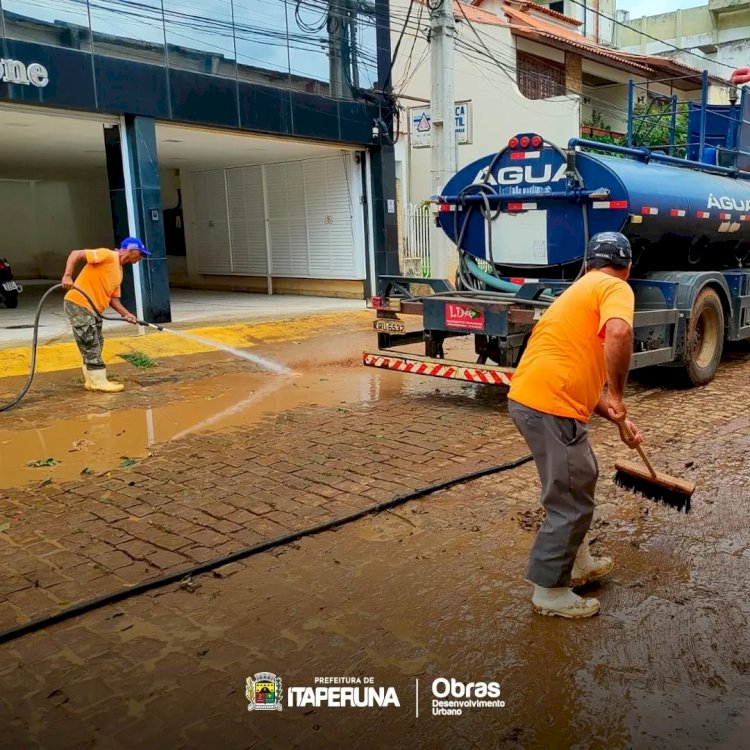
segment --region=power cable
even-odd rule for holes
[[[570,0],[575,4],[587,10],[620,26],[629,29],[635,33],[665,45],[675,51],[687,53],[701,60],[725,67],[734,71],[736,68],[723,62],[711,60],[703,55],[696,53],[689,49],[678,47],[634,27],[602,12],[594,9],[588,6],[579,0]]]

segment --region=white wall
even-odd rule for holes
[[[510,30],[505,27],[474,23],[476,27],[502,68],[491,60],[479,61],[476,56],[457,49],[455,57],[455,101],[470,101],[472,105],[473,135],[471,144],[457,146],[458,169],[485,155],[496,152],[514,135],[520,132],[537,131],[550,141],[563,144],[579,133],[580,99],[574,95],[544,100],[528,100],[520,93],[515,82],[515,45]],[[400,102],[405,109],[403,127],[403,156],[406,160],[404,201],[416,203],[429,198],[432,193],[430,173],[430,148],[411,148],[408,132],[408,110],[419,104],[403,97]],[[404,80],[408,58],[412,60],[409,82],[399,93],[428,100],[430,96],[430,76],[429,53],[426,41],[421,37],[416,39],[412,55],[399,54],[392,79],[397,82]],[[475,47],[480,43],[465,22],[457,21],[457,38]],[[409,0],[393,0],[391,6],[398,18],[404,16]],[[412,38],[407,37],[401,45],[411,51]],[[414,73],[415,65],[426,53],[427,59]],[[394,38],[399,32],[398,24],[394,24]],[[427,17],[426,12],[423,16],[423,26]]]
[[[7,257],[13,268],[15,276],[19,278],[56,278],[62,274],[66,257],[72,249],[99,247],[111,247],[114,242],[106,170],[93,170],[76,174],[72,179],[66,180],[56,176],[32,181],[0,179],[0,257]]]

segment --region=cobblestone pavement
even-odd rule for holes
[[[737,747],[749,725],[750,672],[746,591],[750,556],[750,473],[746,465],[750,357],[735,353],[712,384],[702,389],[670,392],[643,382],[632,387],[632,414],[645,431],[660,469],[699,481],[694,511],[688,518],[618,491],[609,482],[614,459],[624,453],[609,425],[597,422],[592,430],[602,469],[596,541],[616,553],[619,571],[602,591],[603,616],[575,625],[530,615],[524,561],[539,519],[534,466],[463,485],[384,513],[103,609],[0,646],[0,748],[255,748],[277,742],[286,747],[435,747],[457,742],[476,747]],[[367,400],[283,408],[259,421],[191,435],[160,445],[133,466],[70,482],[27,485],[0,491],[5,528],[0,535],[0,631],[58,611],[69,605],[360,509],[439,480],[525,454],[498,390],[378,372]],[[316,675],[370,675],[400,691],[401,709],[369,710],[309,708],[257,715],[246,712],[244,678],[266,668],[283,676],[286,685],[310,685]],[[499,679],[507,707],[455,717],[429,716],[429,683],[440,675],[468,680]],[[414,692],[417,677],[422,685],[420,718],[415,717]]]

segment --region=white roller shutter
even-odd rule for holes
[[[224,169],[206,172],[192,173],[190,177],[193,200],[194,234],[196,245],[197,267],[200,274],[232,275],[231,251]]]
[[[267,209],[270,232],[272,275],[279,276],[306,277],[310,275],[308,256],[308,247],[303,162],[286,162],[266,165]]]
[[[349,173],[352,161],[348,153],[338,156],[304,161],[304,173],[310,276],[324,278],[355,278],[355,267],[354,236],[352,202],[350,191],[351,177]]]
[[[267,275],[267,261],[263,183],[263,169],[260,165],[226,170],[230,237],[231,241],[231,257],[233,274],[242,275]]]
[[[271,259],[271,275],[280,277],[364,279],[363,214],[356,197],[360,190],[354,183],[355,168],[352,153],[343,152],[335,156],[190,174],[198,271],[203,274],[236,275],[267,275],[269,250]],[[268,244],[266,232],[266,220],[268,225]]]

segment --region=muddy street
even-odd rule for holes
[[[701,389],[675,391],[646,378],[632,383],[630,409],[659,468],[699,484],[688,516],[613,487],[613,464],[627,452],[610,425],[595,419],[591,435],[601,466],[594,548],[615,558],[615,571],[587,593],[601,598],[602,612],[590,621],[566,621],[533,615],[524,565],[540,519],[538,478],[532,464],[467,482],[332,530],[318,533],[79,616],[0,645],[0,748],[74,748],[447,747],[448,743],[480,748],[741,748],[750,729],[750,604],[750,472],[747,462],[750,354],[730,352],[715,381]],[[109,593],[341,517],[436,482],[526,455],[499,389],[362,368],[358,360],[372,336],[359,324],[301,341],[259,342],[252,350],[295,371],[293,377],[278,376],[224,354],[194,354],[145,370],[119,365],[129,390],[115,396],[82,395],[71,371],[43,375],[26,404],[0,421],[0,630],[4,631]],[[433,687],[441,681],[497,682],[504,706],[464,707],[461,715],[434,715]],[[394,690],[399,704],[381,708],[305,704],[305,687],[371,684]],[[266,671],[281,679],[282,711],[248,711],[247,679]],[[0,392],[11,393],[16,383],[4,380]]]

